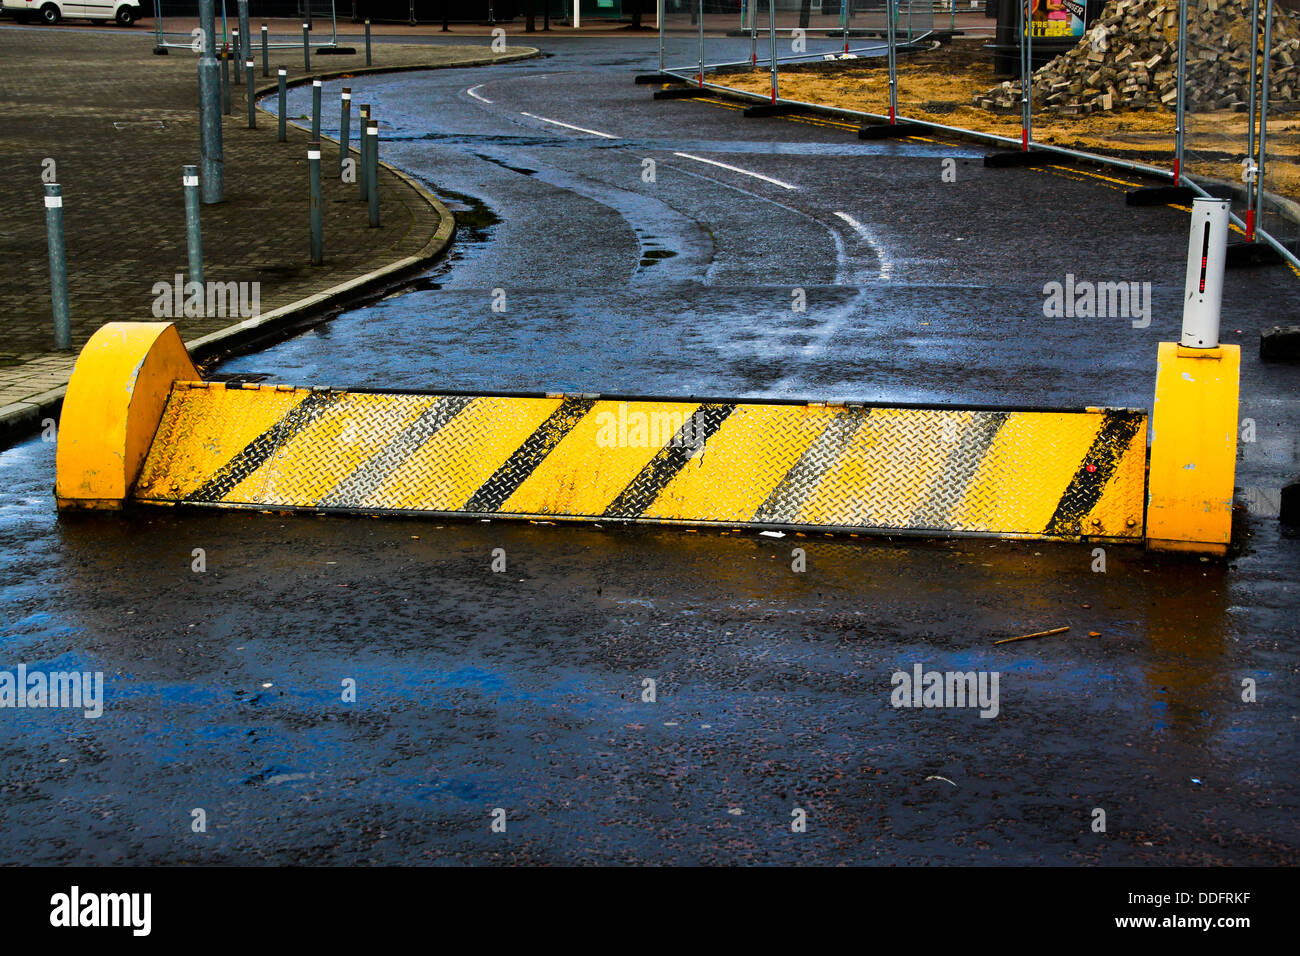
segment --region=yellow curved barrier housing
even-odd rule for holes
[[[177,380],[197,381],[200,377],[173,323],[115,322],[102,326],[84,346],[76,362],[64,400],[58,432],[56,494],[59,509],[119,509],[129,495],[151,444],[173,385]]]
[[[1209,349],[1186,348],[1175,342],[1160,343],[1152,427],[1151,450],[1148,481],[1147,542],[1150,549],[1224,555],[1231,539],[1238,417],[1240,349],[1236,344]]]

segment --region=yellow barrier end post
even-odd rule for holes
[[[173,323],[111,322],[97,330],[82,349],[69,382],[60,419],[56,457],[56,498],[59,509],[119,509],[129,495],[152,441],[172,387],[175,381],[200,381],[200,377]]]
[[[1216,199],[1195,199],[1192,217],[1181,340],[1160,344],[1152,421],[1151,451],[1148,478],[1147,545],[1152,550],[1224,555],[1230,543],[1235,472],[1240,361],[1240,346],[1218,343],[1223,274],[1227,240],[1228,202]]]

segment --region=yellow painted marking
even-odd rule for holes
[[[869,416],[805,502],[796,523],[840,525],[868,523],[884,527],[907,527],[911,517],[924,500],[937,472],[944,465],[945,455],[923,454],[923,445],[933,436],[942,434],[946,420],[950,429],[959,429],[961,413],[935,410],[872,408]]]
[[[386,446],[396,434],[434,402],[428,396],[384,395],[349,393],[342,395],[314,421],[287,440],[270,459],[233,489],[223,500],[231,502],[271,503],[297,507],[312,507],[341,480]]]
[[[1193,212],[1192,208],[1181,204],[1173,203],[1167,203],[1168,207],[1190,214]],[[1245,231],[1243,228],[1229,220],[1228,226],[1230,230],[1235,232],[1240,235],[1245,236]]]
[[[1086,455],[1101,425],[1102,415],[1017,412],[1009,417],[986,453],[954,515],[954,522],[959,527],[977,527],[1000,531],[1042,532],[1055,512],[1063,494]]]
[[[740,405],[729,415],[700,453],[689,460],[644,513],[646,517],[670,518],[694,518],[711,521],[748,521],[807,448],[820,435],[835,410],[823,407]]]
[[[600,401],[589,412],[502,505],[500,511],[528,514],[600,515],[663,447],[671,441],[681,426],[699,406],[694,403]]]
[[[1098,502],[1083,519],[1083,533],[1091,535],[1139,537],[1143,531],[1143,504],[1146,476],[1146,429],[1138,429],[1133,436],[1108,481]]]
[[[462,508],[473,494],[560,405],[561,399],[479,397],[410,457],[365,503],[367,507],[399,509],[454,511]]]
[[[270,389],[228,389],[219,383],[196,389],[180,383],[173,390],[140,477],[135,496],[142,499],[172,500],[190,495],[257,437],[270,428],[310,393],[304,389],[285,391]]]
[[[1063,170],[1083,176],[1092,179],[1120,185],[1120,186],[1136,188],[1141,186],[1141,183],[1133,182],[1120,179],[1089,170],[1079,169],[1072,167],[1065,167],[1057,165],[1050,165],[1049,168],[1054,169]]]

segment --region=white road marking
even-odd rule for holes
[[[551,119],[527,112],[521,112],[522,115],[539,120],[543,122],[573,130],[608,139],[617,139],[613,135],[598,131],[574,125]]]
[[[893,263],[886,253],[883,246],[867,227],[842,211],[836,211],[835,215],[845,222],[871,247],[877,258],[880,280],[889,281],[892,277]]]
[[[797,190],[798,187],[783,181],[732,165],[682,152],[674,152],[675,156],[689,159],[753,177],[773,184],[788,190]]]
[[[486,104],[491,104],[494,102],[474,92],[481,88],[483,84],[479,84],[466,90],[468,95]]]

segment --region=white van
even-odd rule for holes
[[[142,12],[139,0],[1,0],[3,12],[21,23],[36,21],[52,25],[65,18],[76,19],[88,19],[95,23],[113,20],[120,26],[131,27],[140,19]]]

